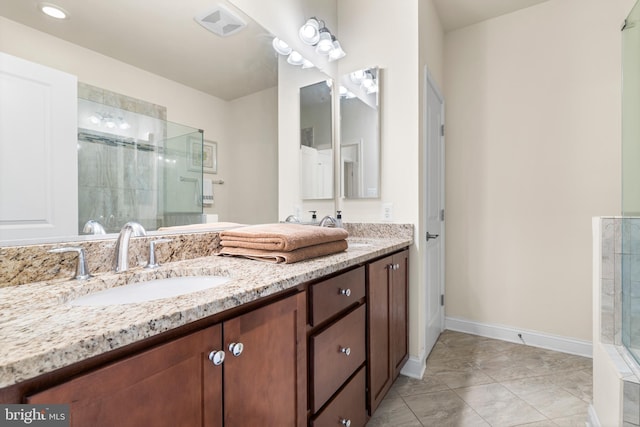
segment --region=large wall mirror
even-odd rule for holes
[[[340,88],[340,196],[349,199],[380,198],[380,78],[381,74],[379,68],[373,67],[352,72],[341,77]]]
[[[191,98],[167,108],[168,116],[183,107],[180,115],[197,108],[203,98],[192,94],[197,91],[218,98],[208,102],[207,107],[219,111],[219,118],[193,122],[199,127],[204,127],[204,138],[215,140],[222,134],[225,139],[218,142],[218,152],[223,161],[225,185],[216,185],[216,202],[225,214],[220,220],[248,223],[264,220],[237,199],[254,199],[246,194],[268,181],[270,193],[261,191],[263,211],[273,212],[274,220],[277,212],[277,107],[277,60],[271,46],[272,35],[252,18],[226,0],[219,0],[211,4],[197,0],[166,2],[162,8],[152,8],[126,0],[114,0],[101,4],[79,0],[66,0],[64,4],[71,18],[59,23],[39,12],[33,2],[20,0],[3,0],[0,17],[37,31],[50,45],[22,49],[14,35],[22,31],[31,36],[30,30],[7,25],[7,53],[15,47],[14,55],[77,75],[79,82],[89,82],[93,79],[102,80],[103,86],[125,95],[134,96],[117,90],[128,77],[108,70],[96,71],[91,67],[76,66],[84,61],[79,51],[84,48],[137,68],[185,85],[185,91]],[[175,175],[183,178],[169,196],[174,201],[176,193],[201,210],[199,195],[203,188],[202,174],[195,179],[190,172]],[[233,35],[218,36],[196,21],[196,13],[205,23],[219,15],[232,20],[227,11],[237,17],[243,28]],[[30,242],[76,240],[79,235],[29,236]],[[132,202],[142,206],[132,206],[132,210],[139,211],[150,204],[149,199],[136,195]],[[118,230],[125,220],[123,215],[109,231]],[[3,238],[0,233],[0,246],[13,243],[7,240],[23,238]],[[220,173],[208,177],[210,181],[219,181]],[[116,170],[114,176],[124,175],[128,171]],[[45,63],[48,57],[61,58]],[[176,216],[185,209],[175,208]],[[212,10],[221,5],[221,13]],[[104,74],[113,75],[113,79],[104,78]],[[127,216],[128,221],[141,219]],[[141,181],[142,175],[138,174],[134,178]],[[232,190],[234,184],[241,190]],[[0,199],[0,206],[7,201]]]
[[[332,85],[331,80],[326,80],[300,88],[300,146],[301,196],[303,200],[333,199],[334,178],[333,132],[332,121]]]

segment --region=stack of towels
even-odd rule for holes
[[[348,246],[346,239],[348,235],[347,231],[341,228],[334,228],[285,223],[274,223],[248,226],[220,232],[220,244],[222,248],[218,255],[240,256],[247,258],[278,263],[293,263],[316,257],[337,253],[346,250]]]

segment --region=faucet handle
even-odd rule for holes
[[[160,264],[156,261],[155,248],[156,244],[160,243],[164,243],[171,242],[173,239],[164,238],[153,240],[149,242],[149,259],[148,264],[144,267],[148,269],[153,269],[159,267]]]
[[[77,252],[78,254],[77,262],[76,267],[76,274],[75,279],[80,280],[85,280],[92,277],[89,273],[84,248],[80,247],[61,247],[59,248],[55,248],[48,251],[50,253],[56,253]]]

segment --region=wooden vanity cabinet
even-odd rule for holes
[[[369,385],[368,396],[369,413],[373,414],[399,374],[402,367],[408,358],[408,344],[407,340],[408,332],[408,249],[401,252],[367,264],[368,352],[367,376]]]
[[[81,427],[144,426],[204,426],[208,427],[261,425],[306,426],[306,295],[301,292],[199,331],[119,361],[28,397],[26,403],[69,403],[71,407],[71,425]],[[209,358],[211,351],[225,351],[224,362],[216,367]]]
[[[222,325],[216,325],[119,361],[28,397],[25,401],[32,404],[70,403],[71,425],[100,427],[153,425],[158,426],[222,426],[222,366],[214,366],[208,359],[209,352],[222,349]]]
[[[309,332],[309,409],[311,426],[340,426],[363,427],[368,419],[366,407],[366,304],[365,266],[361,266],[309,286],[310,309]]]

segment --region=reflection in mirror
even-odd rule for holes
[[[204,130],[209,139],[218,141],[220,160],[218,176],[205,174],[206,183],[226,182],[224,186],[216,185],[215,201],[203,212],[221,220],[248,223],[277,217],[277,62],[271,47],[272,35],[258,23],[225,0],[215,2],[234,10],[247,25],[241,30],[225,38],[202,27],[193,16],[211,10],[199,0],[168,2],[160,8],[150,8],[125,0],[114,0],[97,6],[83,0],[65,0],[65,7],[74,19],[60,23],[44,18],[32,3],[19,0],[4,0],[0,12],[0,26],[6,35],[0,48],[40,66],[48,66],[121,93],[138,86],[135,95],[151,102],[166,104],[170,116]],[[78,151],[75,137],[87,124],[75,123],[76,116],[74,108],[71,134],[63,139],[70,142],[68,151],[57,146],[47,152],[66,159],[73,167],[65,167],[68,176],[48,186],[24,167],[20,174],[28,175],[38,191],[21,204],[44,206],[44,200],[62,200],[43,193],[51,187],[59,188],[67,194],[62,211],[55,216],[66,219],[63,230],[37,225],[30,235],[5,234],[2,229],[3,209],[10,205],[20,208],[20,204],[3,198],[0,190],[0,246],[55,241],[91,240],[89,236],[79,238],[87,219],[103,220],[108,233],[117,230],[128,220],[144,221],[147,231],[181,222],[201,222],[202,173],[191,170],[169,177],[169,169],[145,169],[152,162],[140,148],[126,152],[138,154],[138,170],[116,169],[99,161],[109,161],[108,156],[90,157],[92,164],[76,158],[91,143],[78,142]],[[110,199],[127,204],[124,212],[118,215],[108,208],[98,210],[97,193],[71,194],[93,184],[76,182],[77,168],[86,171],[93,165],[112,175],[111,179],[127,186],[136,181],[137,187],[111,194]],[[257,214],[246,207],[255,200],[246,192],[234,189],[250,187],[249,194],[264,195],[263,208]],[[171,181],[174,186],[155,196],[148,192],[160,183],[156,179]],[[196,150],[190,149],[183,161],[193,165],[202,159]],[[29,165],[34,170],[46,170],[32,159]],[[34,139],[21,129],[19,141]],[[198,220],[180,217],[198,211]],[[180,133],[179,145],[192,147]],[[6,102],[17,115],[20,111],[14,102]],[[28,114],[15,123],[33,122]],[[154,130],[154,145],[163,141]],[[124,166],[125,158],[117,157],[118,164]],[[148,138],[143,135],[135,137],[145,142]],[[111,203],[105,195],[103,206]],[[253,158],[246,155],[247,151],[256,154]],[[249,119],[256,126],[246,126]],[[152,181],[142,182],[146,177],[152,177]],[[137,109],[147,115],[148,109]],[[221,62],[210,58],[225,58]],[[258,176],[261,182],[255,185]]]
[[[333,153],[332,120],[331,80],[326,80],[304,87],[300,88],[300,148],[301,182],[301,195],[303,200],[333,199]]]
[[[203,134],[200,130],[164,120],[166,109],[124,96],[129,102],[117,102],[113,104],[146,106],[146,114],[80,98],[78,104],[78,233],[84,235],[85,224],[90,221],[98,222],[107,233],[116,233],[124,223],[133,219],[143,225],[146,230],[155,230],[159,227],[200,222],[202,217],[202,154]],[[80,95],[91,94],[91,99],[96,99],[106,91],[80,83]],[[123,96],[108,91],[104,101],[116,99]]]
[[[340,154],[341,196],[348,199],[371,198],[380,198],[380,111],[379,100],[380,70],[376,68],[369,68],[350,73],[342,77],[340,83],[340,115],[341,119],[340,130]]]

